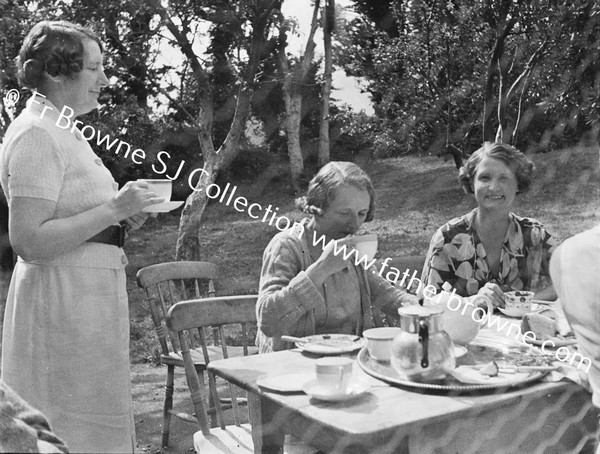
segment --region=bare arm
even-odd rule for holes
[[[39,198],[25,197],[15,197],[10,200],[10,217],[9,222],[10,240],[15,252],[25,260],[31,260],[51,258],[68,252],[78,247],[87,240],[107,227],[140,212],[144,207],[164,201],[154,193],[147,190],[147,183],[139,182],[129,182],[109,202],[97,207],[67,218],[53,219],[56,207],[56,202]]]

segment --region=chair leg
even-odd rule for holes
[[[169,365],[167,371],[167,379],[165,387],[165,397],[163,411],[163,422],[162,443],[162,447],[166,448],[168,445],[170,430],[171,411],[173,407],[174,378],[174,366]]]
[[[212,428],[217,427],[218,421],[217,423],[216,408],[212,394],[209,390],[208,395],[208,412],[210,415],[210,427]],[[204,371],[200,370],[199,373],[201,380],[202,386],[206,391],[206,382],[204,374]]]

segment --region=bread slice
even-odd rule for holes
[[[523,333],[530,331],[534,333],[537,340],[541,340],[547,337],[554,337],[558,333],[555,320],[547,316],[537,313],[530,313],[524,315],[522,320],[521,329]]]

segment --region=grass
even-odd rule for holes
[[[373,162],[365,168],[375,183],[377,200],[376,220],[363,226],[362,231],[377,233],[379,237],[379,258],[407,255],[425,255],[431,236],[440,225],[452,218],[465,213],[476,206],[473,197],[463,193],[456,180],[456,169],[433,156],[408,156],[400,158]],[[131,347],[133,394],[138,450],[145,452],[160,453],[164,369],[152,367],[143,363],[154,363],[158,353],[148,308],[143,304],[143,295],[135,280],[135,275],[141,267],[174,259],[179,219],[177,212],[150,219],[142,229],[134,233],[127,241],[126,250],[130,263],[126,270],[131,318]],[[516,213],[540,219],[559,242],[600,222],[600,177],[598,148],[574,148],[566,150],[531,156],[538,169],[538,175],[529,193],[517,197]],[[222,295],[257,293],[263,249],[278,230],[231,208],[214,202],[206,210],[199,234],[201,241],[201,259],[217,264],[223,274],[217,283],[217,292]],[[290,219],[299,219],[302,215],[295,210],[292,192],[286,176],[270,183],[262,194],[257,195],[253,183],[230,181],[239,187],[237,193],[265,206],[271,204]],[[169,453],[190,451],[194,425],[173,421]],[[183,375],[180,371],[176,375],[175,408],[190,406],[189,396]]]
[[[456,180],[456,169],[434,156],[409,156],[372,162],[365,169],[375,183],[377,202],[376,220],[363,225],[361,231],[379,234],[379,257],[410,255],[425,255],[431,237],[436,229],[449,219],[467,212],[476,206],[474,198],[463,193]],[[600,216],[600,177],[598,148],[589,147],[558,151],[532,156],[537,168],[537,176],[530,191],[517,197],[515,212],[520,215],[534,217],[541,221],[556,238],[561,241],[598,223]],[[200,259],[218,264],[222,275],[217,284],[217,292],[223,295],[257,293],[263,249],[278,230],[220,203],[213,203],[206,209],[199,234],[201,246]],[[141,267],[174,259],[178,225],[178,213],[170,213],[148,221],[146,225],[129,239],[126,248],[130,262],[127,271],[132,323],[132,362],[144,361],[155,357],[154,337],[147,310],[142,303],[142,295],[135,282],[135,274]],[[279,213],[291,219],[299,219],[302,215],[295,210],[292,191],[285,177],[269,185],[263,194],[248,196],[255,193],[252,183],[230,181],[238,187],[237,194],[246,196],[254,202],[279,208]]]

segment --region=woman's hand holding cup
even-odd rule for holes
[[[316,286],[321,285],[327,277],[344,269],[348,266],[347,261],[343,258],[344,254],[343,247],[344,239],[336,240],[338,245],[336,247],[334,241],[331,241],[325,248],[316,262],[310,265],[306,272]],[[336,249],[339,253],[335,253]],[[350,246],[346,246],[347,249]]]
[[[109,207],[117,219],[117,222],[130,217],[142,211],[145,207],[164,202],[165,198],[160,196],[154,192],[150,191],[148,183],[140,181],[126,183],[118,192],[109,203]]]

